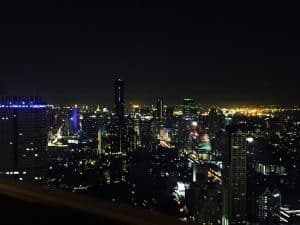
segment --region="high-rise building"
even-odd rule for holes
[[[166,110],[166,126],[167,128],[171,128],[173,123],[174,115],[173,117],[174,109],[175,108],[171,107],[168,106]]]
[[[79,127],[79,110],[76,105],[72,110],[71,125],[72,123],[72,135],[74,135],[78,133]]]
[[[97,139],[98,143],[97,150],[97,155],[99,155],[103,153],[102,150],[102,134],[101,127],[98,131],[98,134],[97,137],[98,135]]]
[[[212,137],[215,137],[218,131],[224,126],[225,120],[224,115],[219,111],[215,108],[211,108],[207,117],[208,130],[208,134]]]
[[[111,141],[112,148],[108,153],[114,158],[111,158],[112,162],[110,168],[111,175],[111,179],[118,181],[125,180],[125,175],[127,168],[127,162],[126,157],[129,150],[130,149],[129,145],[129,137],[128,128],[129,124],[128,123],[128,119],[125,120],[125,100],[124,96],[125,82],[119,78],[114,82],[114,92],[115,110],[116,120],[113,126]]]
[[[269,189],[267,189],[259,196],[258,201],[258,214],[259,222],[269,224],[276,224],[280,223],[280,219],[281,201],[281,194],[278,190],[274,190],[272,193]]]
[[[246,138],[244,134],[234,126],[227,127],[228,137],[228,149],[224,155],[224,181],[223,200],[223,211],[222,224],[225,225],[242,224],[246,224]]]
[[[195,104],[193,99],[189,98],[185,98],[184,100],[183,109],[183,118],[186,120],[192,120],[196,118],[197,118],[197,108]]]
[[[116,124],[114,134],[113,148],[112,152],[116,153],[117,154],[126,154],[125,139],[126,141],[126,127],[124,115],[125,113],[125,109],[124,90],[125,82],[119,78],[115,81],[115,88],[114,86],[115,92],[115,97],[114,95],[115,100],[115,104]]]
[[[115,102],[115,111],[116,115],[119,125],[123,124],[124,120],[124,111],[125,106],[124,99],[124,90],[125,82],[122,80],[118,78],[115,82],[115,94],[114,98]]]
[[[47,167],[46,152],[48,131],[46,111],[48,106],[45,103],[41,101],[40,97],[3,97],[0,106],[0,176],[8,176],[15,179],[31,181],[34,180],[40,181],[44,179],[47,173]]]
[[[159,120],[163,120],[164,118],[164,107],[162,98],[158,98],[156,102],[156,119]]]

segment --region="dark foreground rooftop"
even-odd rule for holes
[[[0,224],[29,224],[34,225],[49,224],[80,224],[84,225],[93,224],[117,224],[140,225],[170,225],[179,225],[183,223],[173,218],[150,211],[146,211],[121,204],[113,204],[109,202],[101,201],[88,197],[45,188],[26,184],[20,184],[13,182],[0,180],[0,209],[1,215]]]

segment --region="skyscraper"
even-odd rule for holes
[[[166,126],[167,128],[171,128],[172,126],[173,121],[174,117],[173,118],[174,108],[169,106],[168,106],[166,110]]]
[[[72,110],[71,125],[72,123],[72,135],[74,135],[78,133],[79,127],[79,110],[76,105]]]
[[[123,124],[124,120],[124,109],[125,105],[124,100],[124,90],[125,82],[119,78],[115,81],[115,94],[114,98],[115,102],[115,111],[116,115],[119,125]]]
[[[219,112],[216,108],[211,108],[207,117],[208,128],[208,133],[211,137],[215,137],[219,129],[224,126],[225,120],[225,119],[224,115]]]
[[[127,129],[127,125],[125,122],[125,103],[124,94],[125,82],[119,78],[115,80],[114,87],[114,96],[115,108],[116,122],[113,127],[112,136],[111,141],[112,139],[112,148],[109,153],[112,157],[111,160],[110,171],[111,175],[111,179],[115,181],[119,181],[124,180],[124,172],[126,169],[127,162],[125,158],[127,153],[127,137],[126,133]]]
[[[119,78],[115,80],[114,91],[115,109],[116,119],[116,126],[114,127],[115,131],[114,130],[115,135],[113,139],[113,147],[112,152],[115,153],[120,154],[125,151],[124,145],[125,141],[125,131],[126,129],[124,116],[125,112],[124,91],[125,82]]]
[[[46,156],[47,136],[48,132],[47,128],[46,117],[47,105],[41,101],[40,97],[5,97],[0,104],[0,175],[12,177],[16,179],[29,181],[34,180],[42,180],[45,178],[47,170],[46,163]]]
[[[156,115],[156,119],[159,120],[163,120],[164,116],[164,109],[163,100],[160,98],[158,98],[156,102],[156,109],[157,107]]]
[[[183,109],[183,118],[186,120],[192,120],[196,118],[197,116],[197,108],[193,100],[194,99],[189,98],[185,98],[184,100]]]
[[[98,131],[98,133],[97,137],[98,135],[97,139],[98,143],[97,150],[97,155],[101,155],[102,153],[102,134],[101,127]]]
[[[227,126],[228,138],[228,146],[229,148],[224,155],[224,179],[225,183],[223,193],[223,214],[222,223],[223,225],[242,224],[246,224],[246,139],[243,133],[234,126]]]

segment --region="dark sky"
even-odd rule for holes
[[[125,1],[95,4],[84,1],[77,2],[67,1],[40,1],[32,4],[26,1],[20,4],[11,0],[11,5],[0,5],[0,72],[1,76],[0,94],[40,94],[50,103],[93,103],[112,104],[114,73],[119,73],[126,81],[126,96],[128,100],[154,102],[155,97],[162,96],[170,103],[180,103],[185,96],[191,96],[201,103],[300,103],[299,86],[300,59],[299,9],[292,5],[275,5],[271,4],[241,5],[218,4],[214,1],[214,5],[194,4],[189,1],[173,1],[169,3],[143,3],[139,1]]]

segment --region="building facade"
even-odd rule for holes
[[[2,102],[0,105],[0,174],[3,176],[7,176],[14,179],[31,181],[34,180],[38,181],[44,179],[47,174],[47,164],[46,153],[48,130],[46,113],[47,111],[47,105],[41,101],[41,99],[37,97],[33,98],[15,97],[2,98]]]
[[[224,155],[224,177],[223,202],[223,212],[222,223],[223,225],[242,224],[246,224],[246,139],[244,134],[239,130],[234,127],[228,127],[227,134],[228,132],[228,149]]]

